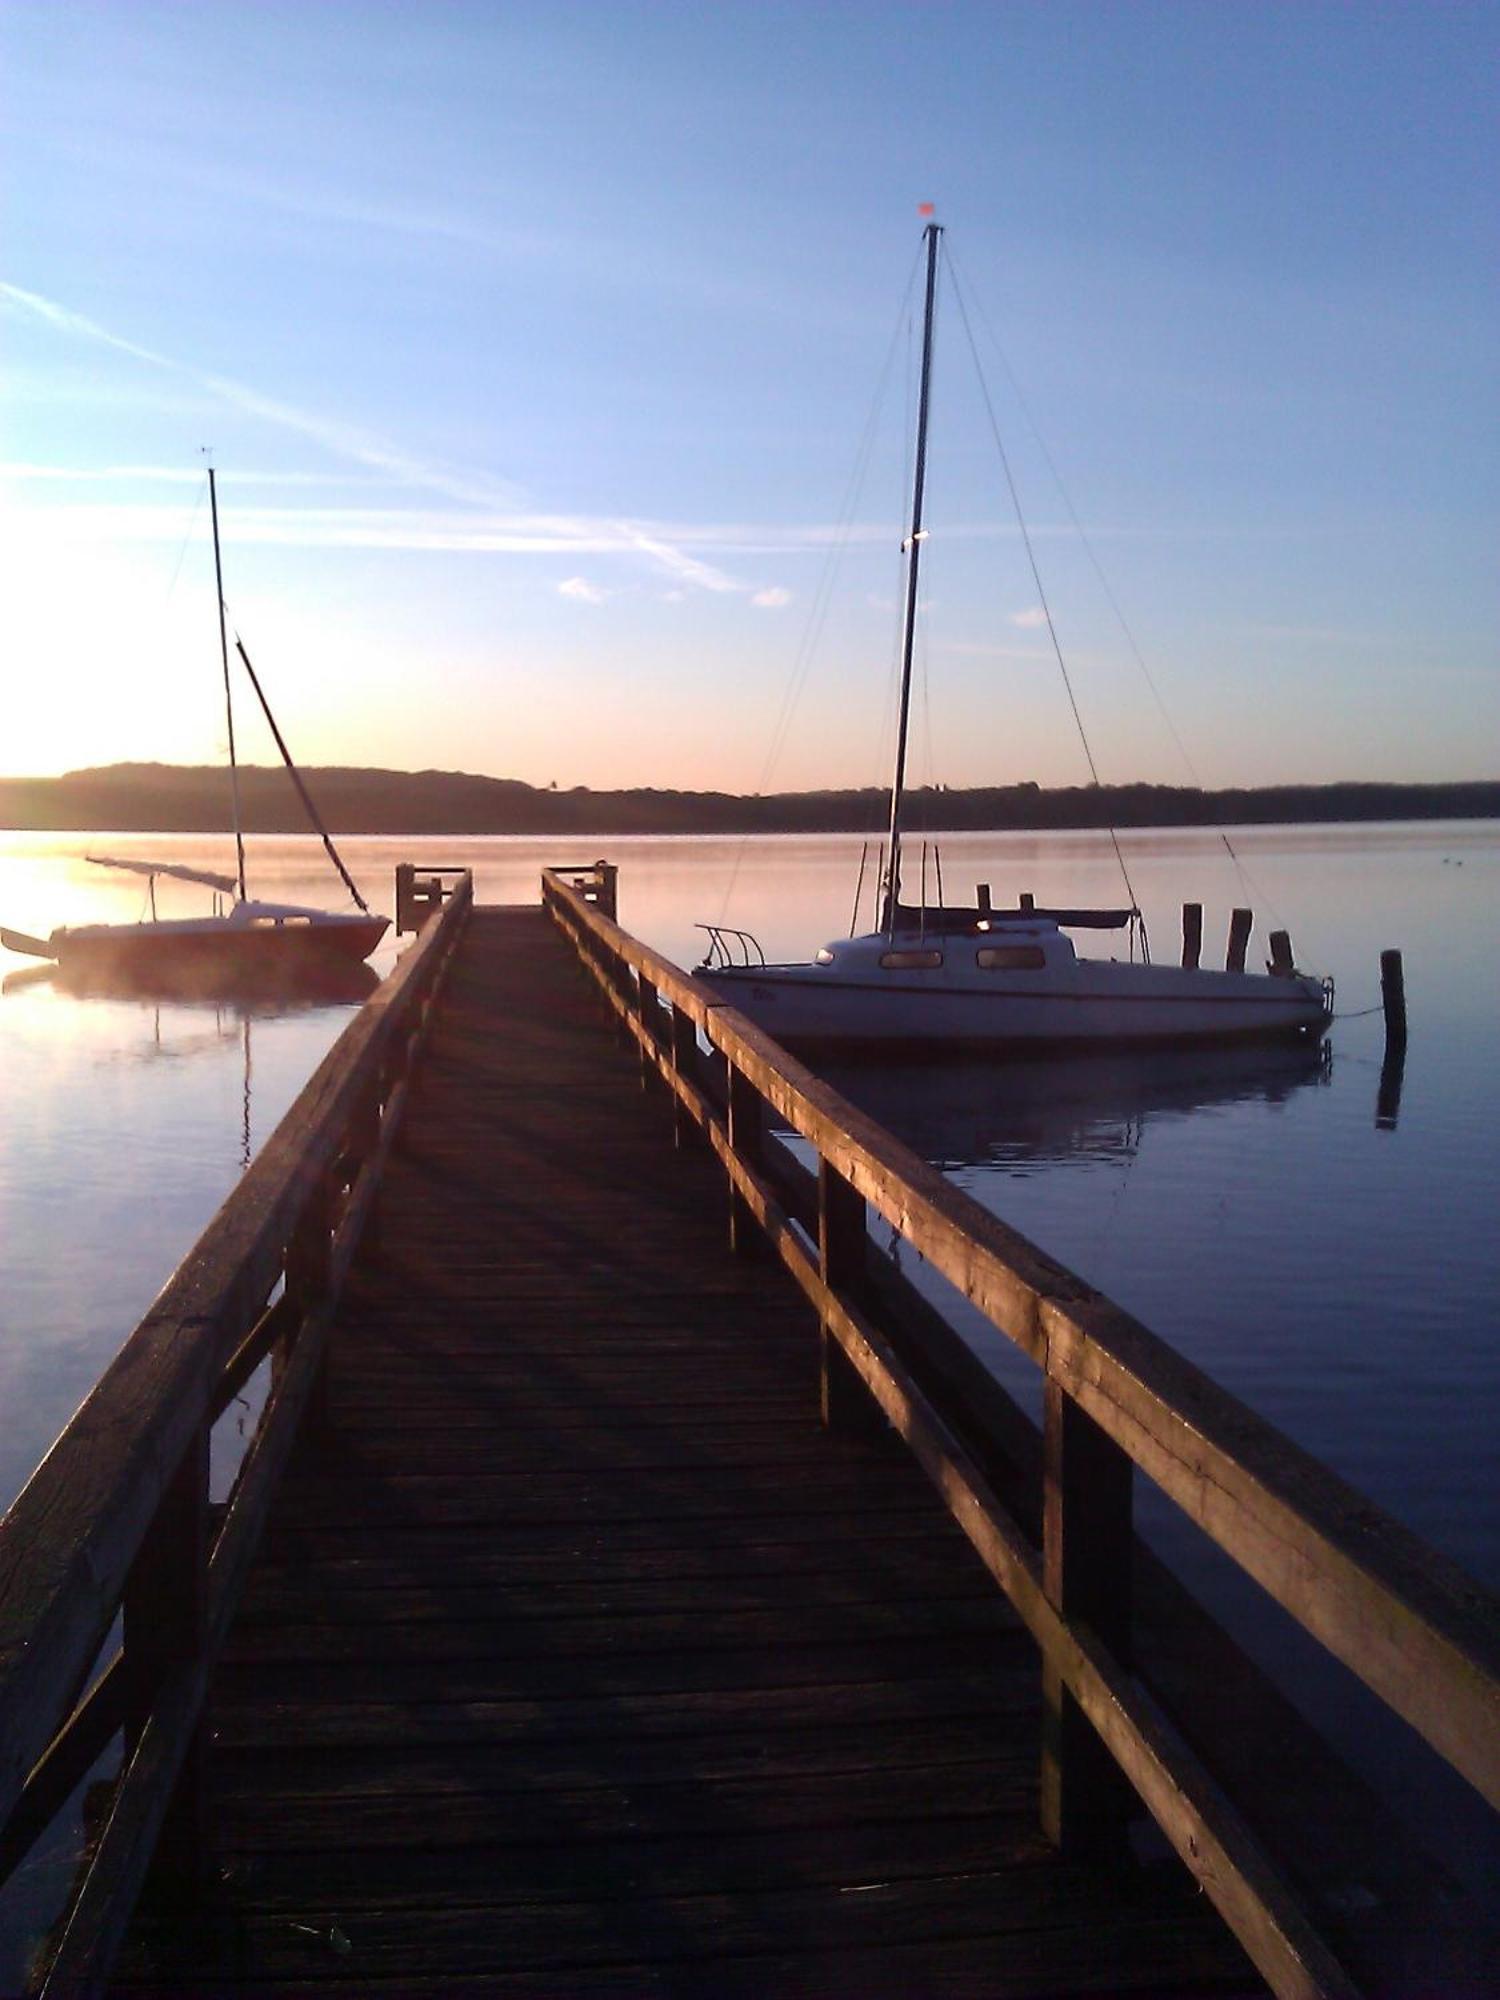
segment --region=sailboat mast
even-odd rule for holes
[[[907,564],[897,748],[890,803],[889,862],[884,929],[893,928],[900,891],[900,845],[919,572],[923,533],[922,529],[937,265],[941,226],[934,221],[926,224],[927,259],[924,320],[911,525],[906,547]]]
[[[240,901],[246,900],[245,861],[227,640],[226,618],[223,592],[219,529],[214,467],[208,466],[222,665],[227,720],[234,834],[236,843],[238,894]]]

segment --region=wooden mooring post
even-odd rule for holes
[[[1402,953],[1394,948],[1382,951],[1380,961],[1381,989],[1387,1056],[1398,1057],[1404,1055],[1407,1044],[1407,1020]]]
[[[1183,935],[1182,962],[1183,968],[1196,969],[1200,964],[1202,940],[1203,914],[1202,904],[1196,903],[1184,903],[1182,909],[1182,929]]]

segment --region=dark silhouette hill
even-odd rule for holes
[[[439,771],[407,772],[329,766],[303,773],[327,825],[338,834],[600,834],[882,831],[887,817],[886,794],[876,788],[753,795],[649,789],[536,788],[521,781]],[[1044,789],[1032,783],[977,789],[917,788],[907,794],[906,830],[936,832],[1473,818],[1500,817],[1500,780],[1441,784],[1343,783],[1206,791],[1145,784]],[[40,831],[217,832],[230,825],[229,785],[222,768],[122,763],[48,778],[0,778],[0,827]],[[307,823],[284,770],[247,766],[240,771],[243,822],[247,832],[304,832]]]

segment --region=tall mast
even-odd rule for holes
[[[884,928],[893,928],[900,889],[900,845],[911,685],[921,548],[930,383],[933,346],[936,275],[941,226],[934,221],[926,225],[927,260],[924,321],[911,526],[906,546],[907,564],[898,735],[890,806],[889,851]]]
[[[208,471],[210,492],[221,652],[226,710],[231,783],[233,824],[236,845],[238,890],[239,900],[246,900],[245,862],[228,651],[214,468],[210,464]]]

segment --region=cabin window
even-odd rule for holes
[[[900,970],[935,969],[943,964],[943,953],[935,949],[896,949],[883,953],[879,963],[883,969]]]
[[[1044,951],[1040,946],[1012,944],[982,947],[978,950],[976,956],[977,965],[983,970],[1044,970],[1046,962]]]
[[[815,955],[815,962],[819,965],[828,965],[834,962],[834,953],[830,947],[825,946],[820,948]]]

